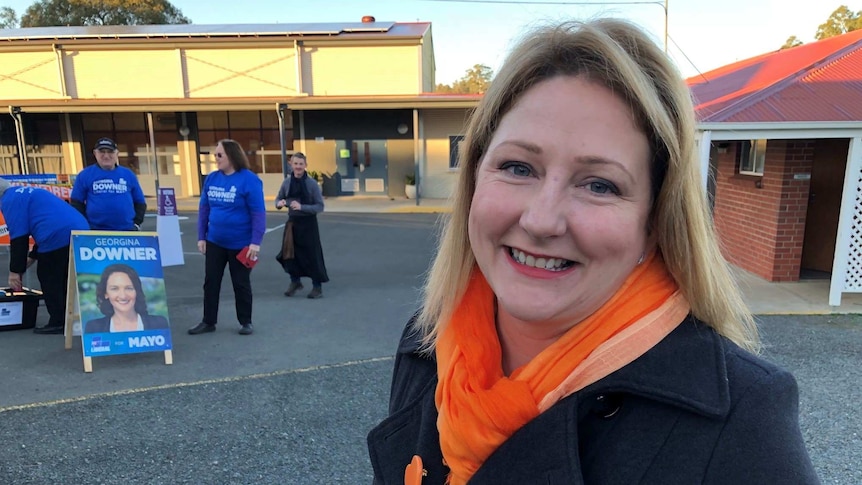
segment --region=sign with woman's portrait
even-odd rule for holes
[[[158,240],[156,233],[104,232],[89,231],[85,234],[73,234],[72,244],[78,304],[82,326],[82,344],[84,357],[171,350],[171,337],[165,287]]]

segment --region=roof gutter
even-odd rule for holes
[[[712,141],[725,140],[766,139],[799,139],[822,138],[845,138],[858,137],[862,131],[862,121],[846,121],[824,122],[806,121],[808,122],[766,122],[744,123],[727,123],[715,122],[699,123],[696,128],[701,132],[710,131]]]
[[[191,111],[258,110],[271,110],[274,103],[287,103],[292,110],[333,110],[356,109],[436,109],[451,108],[472,109],[478,105],[479,98],[458,99],[454,98],[424,98],[417,96],[409,96],[389,98],[381,97],[332,98],[301,97],[231,98],[178,99],[155,99],[143,101],[134,99],[112,100],[99,99],[29,100],[15,100],[9,102],[19,107],[22,112],[41,113],[133,112],[152,111],[154,112]]]

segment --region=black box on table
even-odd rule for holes
[[[13,291],[9,288],[0,288],[0,331],[23,329],[30,329],[35,327],[39,301],[44,297],[40,290],[25,288],[21,291],[17,292]]]

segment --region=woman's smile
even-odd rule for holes
[[[508,247],[509,253],[515,263],[521,265],[532,268],[542,269],[550,272],[557,273],[562,272],[574,266],[575,262],[567,259],[549,256],[537,255],[529,253],[513,247]]]

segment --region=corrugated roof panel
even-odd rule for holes
[[[426,22],[405,23],[387,22],[347,22],[343,23],[296,23],[274,24],[191,24],[96,26],[45,27],[10,29],[0,29],[0,41],[24,41],[62,39],[175,37],[270,36],[304,36],[319,35],[330,36],[363,34],[377,36],[421,36],[426,32],[430,24]]]
[[[722,121],[733,122],[792,122],[809,121],[813,122],[824,121],[857,121],[862,120],[862,104],[847,100],[862,99],[862,92],[837,86],[818,86],[814,92],[791,88],[783,91],[781,96],[771,96],[733,114]]]
[[[780,122],[801,121],[862,121],[862,46],[847,55],[841,56],[801,77],[766,97],[719,121],[738,122],[763,122],[776,121]]]
[[[856,93],[857,88],[842,85],[862,80],[862,30],[781,51],[766,54],[732,64],[687,80],[694,96],[698,118],[702,121],[840,121],[855,116],[856,110],[844,111],[840,106],[848,102],[847,97],[853,95],[855,104],[862,106],[862,93]],[[797,91],[791,88],[797,85],[805,85],[817,88],[813,91]],[[862,120],[861,116],[853,120]]]
[[[431,25],[430,22],[397,22],[388,30],[388,35],[393,36],[398,36],[421,37],[429,30]]]

